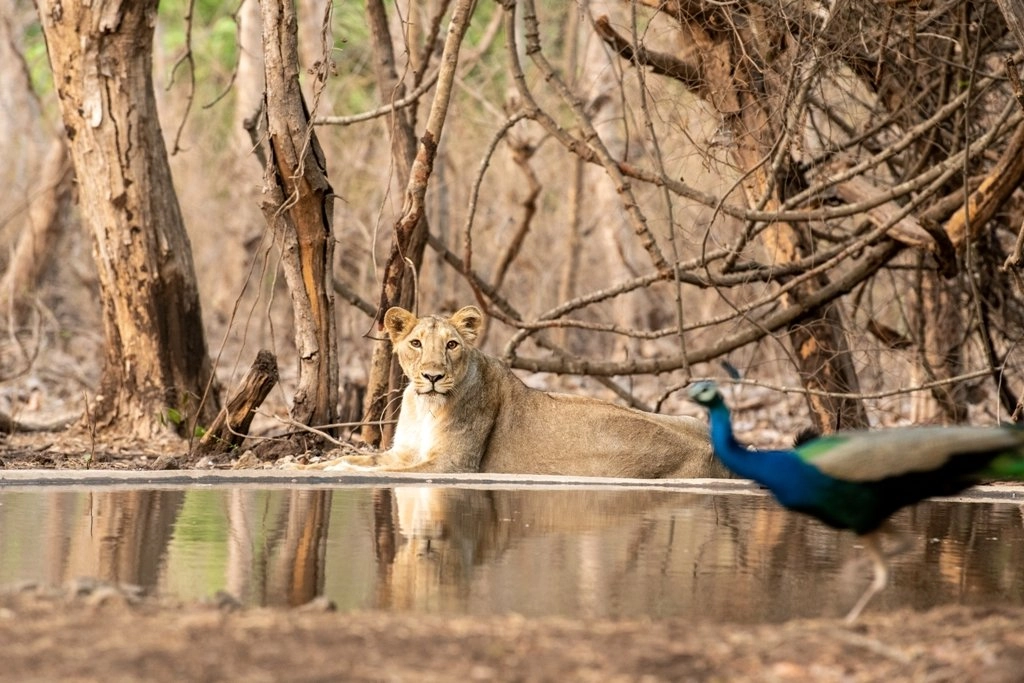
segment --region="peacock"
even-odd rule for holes
[[[687,389],[690,399],[708,409],[711,442],[716,456],[736,475],[753,480],[768,488],[783,507],[812,516],[837,529],[850,529],[860,536],[873,562],[874,576],[871,584],[845,618],[848,623],[854,622],[871,598],[887,586],[888,566],[881,544],[881,534],[889,517],[901,508],[932,496],[951,495],[984,480],[1024,480],[1024,430],[1016,426],[930,426],[844,432],[813,438],[789,450],[757,450],[741,445],[733,434],[730,413],[715,382],[699,380]]]

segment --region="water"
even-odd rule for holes
[[[365,609],[455,614],[515,613],[575,617],[682,617],[705,621],[760,622],[844,614],[870,581],[870,569],[854,535],[833,531],[807,518],[780,510],[768,496],[691,493],[659,489],[460,488],[433,486],[399,486],[374,488],[191,488],[173,489],[0,490],[0,586],[32,582],[56,586],[79,576],[139,585],[151,593],[188,600],[205,599],[225,590],[247,605],[298,605],[324,594],[342,610]],[[930,501],[897,514],[893,524],[912,544],[893,560],[890,585],[867,609],[876,611],[905,607],[922,609],[948,603],[1021,605],[1024,601],[1024,530],[1021,508],[1013,502]]]

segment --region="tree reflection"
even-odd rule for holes
[[[248,605],[300,605],[324,594],[342,609],[369,608],[441,613],[519,613],[576,616],[680,616],[719,621],[779,621],[799,616],[842,615],[869,579],[855,538],[779,508],[767,496],[691,494],[661,489],[482,489],[430,486],[401,486],[392,488],[160,490],[0,493],[0,585],[29,579],[57,585],[77,576],[131,584],[184,599],[206,599],[222,589]],[[1017,504],[931,502],[899,512],[892,524],[910,540],[909,549],[894,559],[891,583],[872,609],[927,608],[943,603],[1014,604],[1024,603],[1024,524]]]

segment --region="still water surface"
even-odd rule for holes
[[[189,600],[204,599],[224,590],[248,605],[297,605],[324,594],[342,610],[367,609],[458,614],[513,613],[578,617],[684,617],[706,621],[758,622],[844,614],[870,580],[870,570],[855,537],[782,510],[764,495],[712,495],[665,490],[565,489],[505,489],[400,486],[389,488],[78,490],[0,491],[0,586],[32,582],[56,585],[80,576],[140,585],[152,593]],[[1024,525],[1018,504],[931,501],[896,515],[893,525],[911,541],[910,549],[895,557],[889,588],[871,603],[870,611],[901,607],[926,608],[946,603],[1024,605]]]

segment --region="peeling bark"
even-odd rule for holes
[[[338,369],[332,276],[334,238],[332,234],[334,191],[327,179],[325,158],[311,123],[299,82],[295,9],[292,3],[262,2],[266,89],[267,136],[264,141],[265,166],[263,212],[274,233],[282,258],[282,268],[291,296],[299,361],[299,378],[291,410],[292,419],[309,426],[325,425],[335,422],[338,399]]]

